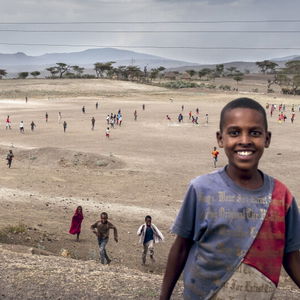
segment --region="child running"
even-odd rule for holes
[[[6,119],[6,131],[7,129],[11,130],[11,125],[10,116],[8,115]]]
[[[106,250],[106,246],[108,242],[109,238],[109,230],[112,229],[114,230],[114,236],[115,242],[118,242],[118,235],[116,227],[111,223],[108,220],[108,215],[106,212],[102,212],[100,216],[100,220],[95,223],[91,225],[91,229],[98,239],[98,243],[100,252],[100,260],[102,264],[110,264],[111,261],[108,256]]]
[[[11,168],[12,161],[14,157],[14,155],[12,151],[13,150],[9,150],[9,151],[6,158],[8,167]]]
[[[109,127],[107,127],[106,132],[106,138],[108,138],[109,140],[110,135],[110,131]]]
[[[159,243],[159,242],[164,240],[164,238],[162,234],[158,229],[152,222],[152,218],[149,215],[145,217],[145,223],[140,226],[137,232],[137,235],[141,237],[140,238],[139,242],[143,244],[143,248],[144,248],[142,256],[142,264],[145,265],[148,251],[149,251],[152,262],[155,262],[154,257],[154,243]]]
[[[76,209],[74,214],[72,218],[71,225],[69,232],[69,233],[75,235],[76,233],[76,241],[79,242],[79,238],[81,231],[81,224],[84,218],[83,213],[82,206],[78,206]]]
[[[215,169],[217,166],[217,164],[219,152],[216,147],[214,147],[212,152],[213,162]]]
[[[283,183],[259,170],[258,165],[265,148],[269,147],[271,139],[264,108],[257,102],[248,98],[239,98],[228,103],[221,112],[220,127],[217,137],[219,147],[223,148],[228,158],[228,165],[220,170],[198,177],[192,180],[179,213],[171,230],[177,235],[169,254],[167,266],[162,287],[161,300],[170,299],[174,286],[184,268],[184,299],[271,299],[278,284],[282,264],[293,281],[300,287],[300,217],[296,201],[290,192]]]

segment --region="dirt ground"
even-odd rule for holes
[[[112,259],[112,268],[120,266],[146,273],[163,274],[168,252],[174,238],[169,229],[176,215],[189,182],[194,177],[214,170],[210,152],[216,144],[215,132],[218,128],[220,110],[226,102],[241,96],[253,97],[264,106],[268,103],[286,103],[287,122],[279,125],[276,115],[269,119],[269,126],[272,133],[271,147],[266,150],[260,164],[262,170],[284,182],[291,190],[296,198],[300,200],[299,174],[300,122],[298,108],[300,97],[250,92],[258,86],[265,86],[261,80],[248,82],[240,83],[239,92],[202,91],[197,89],[171,90],[140,84],[106,80],[0,80],[0,136],[0,168],[0,198],[1,202],[0,219],[0,230],[8,226],[26,225],[25,233],[0,234],[0,241],[9,244],[19,244],[46,250],[58,255],[66,248],[74,259],[98,261],[98,247],[94,236],[89,229],[90,225],[99,219],[100,212],[108,211],[110,221],[118,228],[119,236],[118,245],[111,239],[108,245],[108,252]],[[157,245],[155,249],[156,262],[141,266],[141,251],[136,232],[148,213],[165,236],[165,242]],[[79,244],[68,232],[73,213],[78,204],[83,207],[84,219]],[[112,129],[110,139],[105,138],[106,116],[111,113],[116,113],[120,108],[123,115],[123,125]],[[192,124],[188,118],[189,111],[195,112],[196,108],[200,109],[199,126]],[[5,159],[8,149],[12,149],[15,155],[11,169],[7,168]],[[296,108],[296,119],[293,125],[290,121],[292,103]],[[176,120],[184,104],[184,121],[181,125]],[[226,166],[226,157],[221,149],[219,167]],[[5,130],[6,115],[11,117],[12,130]],[[283,288],[293,286],[283,273]],[[21,119],[25,125],[25,133],[21,134],[18,129]],[[91,130],[91,117],[96,119],[95,131]],[[36,128],[32,133],[30,127],[31,120],[35,122]],[[67,122],[67,131],[63,132],[62,121]],[[209,116],[208,126],[204,123],[206,112]],[[49,114],[49,121],[45,121],[45,112]],[[134,121],[134,109],[139,117]],[[82,113],[82,106],[86,107],[86,114]],[[58,120],[58,111],[62,116],[62,120]],[[171,117],[171,122],[166,119],[167,114]],[[99,109],[94,107],[99,101]]]

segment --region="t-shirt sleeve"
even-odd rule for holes
[[[285,239],[286,237],[285,249],[285,253],[296,251],[300,249],[300,219],[299,210],[296,202],[294,198],[293,197],[292,203],[288,211],[285,219],[286,225],[286,234]]]
[[[93,229],[97,228],[98,222],[97,222],[93,224],[92,223],[91,228],[93,228]]]
[[[188,189],[183,202],[180,210],[171,229],[173,233],[174,233],[184,238],[193,239],[194,235],[195,227],[195,219],[197,203],[197,196],[196,191],[192,184],[191,184]]]

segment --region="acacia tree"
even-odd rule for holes
[[[54,78],[56,77],[56,74],[58,74],[58,71],[56,67],[50,67],[45,69],[51,73],[51,77]]]
[[[191,69],[186,71],[190,76],[191,77],[193,77],[197,72],[195,70]]]
[[[59,73],[59,78],[61,78],[64,76],[62,75],[69,71],[71,67],[68,65],[64,63],[56,63],[57,67],[56,65],[57,73]]]
[[[277,63],[267,60],[263,60],[265,61],[260,61],[256,62],[256,64],[260,69],[260,71],[264,74],[268,73],[268,69],[269,71],[269,73],[274,73],[276,68],[278,65]]]
[[[7,73],[5,69],[0,69],[0,79],[1,79],[7,75]]]
[[[99,78],[104,78],[104,75],[111,76],[112,76],[113,66],[112,66],[115,62],[112,61],[104,63],[98,62],[94,64],[94,69],[96,73],[96,77]]]
[[[80,78],[82,75],[84,71],[84,67],[80,67],[76,65],[72,66],[71,67],[75,73],[75,76]]]
[[[235,67],[229,67],[225,69],[228,71],[229,71],[229,75],[227,76],[233,76],[233,74],[237,72],[237,68]]]
[[[213,70],[208,68],[204,68],[198,71],[198,75],[200,79],[205,76],[209,77],[208,76],[213,72]]]
[[[215,68],[215,73],[216,77],[219,77],[223,75],[224,71],[224,65],[222,64],[217,64]]]
[[[135,80],[140,81],[142,77],[143,79],[144,74],[138,66],[127,66],[128,76],[129,74],[128,78],[133,81]]]
[[[30,73],[34,78],[35,78],[40,75],[40,72],[38,71],[34,71]]]
[[[150,76],[151,82],[154,78],[155,80],[159,75],[159,73],[165,70],[165,67],[161,66],[157,68],[152,68],[150,71]]]
[[[234,73],[232,78],[237,82],[237,89],[238,87],[238,82],[242,81],[244,79],[243,75],[244,77],[244,74],[240,72],[236,72],[235,75]]]
[[[27,72],[22,72],[18,73],[18,78],[21,79],[26,79],[29,75],[29,73]]]
[[[286,89],[288,93],[295,95],[299,92],[300,86],[300,60],[296,60],[292,61],[288,61],[285,65],[285,68],[283,68],[278,72],[277,77],[277,83],[281,86],[282,90]]]

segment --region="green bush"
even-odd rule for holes
[[[219,89],[226,91],[230,91],[231,89],[232,88],[228,85],[221,85],[220,84]]]
[[[193,88],[200,87],[200,85],[196,83],[192,82],[185,81],[179,80],[175,81],[172,81],[160,84],[163,86],[163,87],[176,89],[185,88]]]

